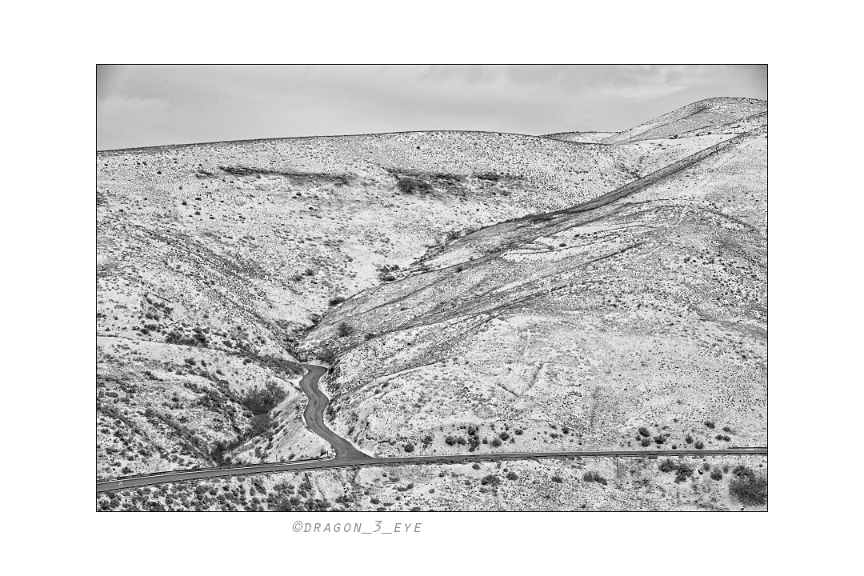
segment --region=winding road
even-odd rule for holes
[[[96,489],[97,493],[125,488],[139,487],[171,482],[231,476],[330,468],[432,463],[445,463],[553,458],[600,457],[712,456],[739,455],[768,455],[767,447],[730,448],[719,450],[621,450],[542,452],[480,453],[448,455],[394,457],[371,457],[360,451],[347,440],[335,434],[325,425],[323,415],[330,401],[317,386],[319,378],[328,370],[324,367],[308,364],[303,364],[308,371],[301,380],[301,388],[310,400],[303,415],[308,427],[332,445],[336,455],[333,459],[264,464],[235,467],[225,467],[180,471],[172,471],[149,475],[129,477],[116,480],[97,482]]]

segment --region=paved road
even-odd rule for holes
[[[97,493],[123,488],[139,487],[163,483],[219,477],[340,467],[394,465],[405,464],[466,462],[574,457],[641,457],[664,456],[716,456],[739,455],[767,455],[767,448],[733,448],[721,450],[661,450],[591,451],[526,453],[498,453],[376,458],[364,455],[360,458],[350,457],[279,464],[266,464],[232,468],[218,468],[176,472],[168,472],[154,475],[97,483]]]
[[[304,364],[308,371],[301,381],[301,387],[310,399],[304,415],[309,427],[332,445],[337,455],[332,459],[253,465],[229,468],[216,468],[182,471],[174,471],[96,483],[97,493],[117,489],[139,487],[163,483],[221,477],[290,471],[357,466],[465,462],[573,457],[626,457],[683,456],[768,455],[767,447],[732,448],[720,450],[627,450],[500,453],[394,457],[371,457],[361,452],[346,440],[333,433],[323,422],[323,413],[330,400],[318,389],[317,382],[327,369],[320,366]]]
[[[330,401],[322,391],[318,388],[317,383],[321,376],[327,372],[327,368],[320,366],[308,364],[302,364],[308,371],[303,377],[300,383],[301,388],[309,399],[304,415],[308,427],[331,445],[335,452],[335,460],[347,458],[362,460],[371,457],[361,452],[348,441],[331,431],[324,422],[323,414]]]

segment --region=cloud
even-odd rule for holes
[[[438,129],[484,130],[535,134],[569,130],[622,130],[699,99],[714,96],[767,97],[767,71],[766,67],[726,66],[243,66],[138,66],[97,68],[97,146],[101,149],[174,143],[255,138]]]

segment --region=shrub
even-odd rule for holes
[[[452,446],[456,443],[456,439],[452,436],[448,435],[445,440],[445,442],[448,446]]]
[[[563,479],[559,476],[556,475],[551,478],[552,482],[558,483],[562,483],[563,481]]]
[[[265,432],[269,427],[271,423],[271,418],[267,413],[255,415],[252,419],[251,422],[250,436],[257,436]]]
[[[642,438],[641,443],[642,446],[644,447],[648,447],[651,443],[651,442],[650,438]]]
[[[685,463],[679,462],[667,457],[657,468],[662,472],[676,472],[675,483],[681,483],[693,475],[694,471],[690,466]]]
[[[414,451],[414,444],[410,443],[406,443],[403,448],[405,452],[410,453]]]
[[[496,476],[491,474],[484,477],[481,481],[481,485],[489,485],[496,486],[500,484],[501,480]]]
[[[501,446],[502,444],[501,440],[497,437],[492,440],[491,445],[496,448]]]
[[[477,470],[481,469],[480,468],[480,464],[479,463],[475,463],[472,465],[472,469]]]
[[[715,427],[715,423],[714,421],[706,420],[704,423],[706,427],[707,427],[710,429],[714,429]]]
[[[499,435],[499,438],[503,441],[509,440],[510,436],[505,430],[505,432],[501,432]]]
[[[514,472],[512,471],[508,473],[506,477],[509,480],[514,481],[518,479],[518,475]]]
[[[345,298],[341,296],[337,296],[332,298],[328,301],[330,306],[335,306],[344,302]]]
[[[589,471],[584,473],[583,477],[583,481],[588,482],[595,482],[599,483],[603,485],[607,485],[607,480],[602,476],[598,473],[593,471]]]
[[[523,434],[523,430],[519,428],[518,428],[513,432],[517,435],[521,435]]]
[[[742,466],[737,466],[733,471],[734,478],[730,481],[729,488],[730,494],[737,500],[745,505],[764,505],[767,501],[767,478],[761,474],[757,474],[750,469]]]
[[[654,437],[654,441],[659,445],[663,444],[666,440],[666,437],[662,435],[660,435]]]
[[[354,328],[347,323],[343,321],[338,326],[337,331],[340,338],[346,337],[350,335],[354,332]]]
[[[676,474],[675,482],[680,483],[693,476],[694,470],[688,465],[683,463],[679,465]]]
[[[712,470],[711,474],[711,478],[716,481],[717,481],[721,480],[723,476],[723,472],[718,468],[716,467]]]
[[[264,387],[255,387],[247,391],[244,395],[240,397],[241,403],[255,415],[266,414],[286,397],[286,393],[281,387],[274,383],[270,382]]]
[[[704,443],[700,440],[695,442],[695,448],[700,450],[704,448]]]
[[[638,431],[640,435],[646,438],[650,437],[650,432],[648,428],[644,427],[640,427]]]
[[[433,190],[432,186],[428,182],[412,177],[403,177],[398,179],[397,186],[401,192],[406,194],[421,193],[427,193]]]
[[[432,444],[433,442],[433,438],[431,434],[427,434],[422,440],[423,444],[427,446]]]
[[[727,433],[732,433],[732,430],[730,426],[724,426],[722,430]]]
[[[336,359],[336,355],[333,350],[328,348],[323,350],[319,355],[319,359],[327,363],[332,364]]]
[[[689,433],[684,440],[689,444],[692,444],[694,440],[692,436]]]

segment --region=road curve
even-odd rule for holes
[[[347,440],[337,435],[328,428],[324,422],[323,414],[329,403],[327,396],[318,388],[317,383],[321,376],[327,372],[327,368],[320,366],[308,364],[301,365],[308,370],[301,380],[300,384],[301,388],[308,398],[308,403],[304,413],[307,427],[329,443],[334,448],[336,461],[344,458],[365,459],[371,458],[357,449]]]
[[[371,457],[361,452],[349,442],[334,433],[324,424],[323,414],[330,400],[318,389],[317,382],[327,369],[320,366],[304,364],[308,371],[301,381],[301,387],[309,400],[304,416],[310,429],[329,442],[336,452],[336,458],[324,460],[308,460],[289,463],[278,463],[167,472],[96,483],[97,493],[119,489],[139,487],[172,482],[221,477],[292,471],[360,466],[438,463],[445,463],[552,458],[601,457],[712,456],[741,455],[768,455],[768,447],[750,447],[715,450],[619,450],[540,452],[480,453],[449,455],[393,457]]]

